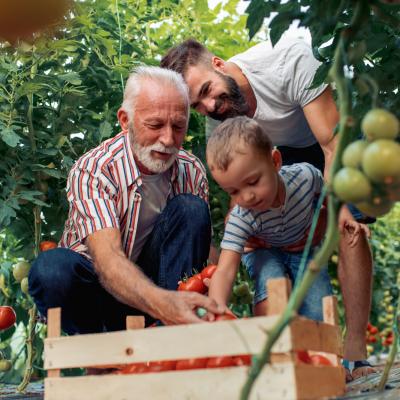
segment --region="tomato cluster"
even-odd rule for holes
[[[242,355],[232,356],[223,356],[204,358],[195,358],[176,360],[155,361],[144,363],[135,363],[126,365],[115,372],[118,374],[132,374],[169,371],[180,370],[185,370],[217,368],[222,368],[240,366],[247,366],[251,365],[251,356],[246,354]]]
[[[308,351],[304,350],[300,350],[296,351],[296,360],[301,363],[308,364],[315,366],[332,366],[331,362],[328,358],[323,355],[319,354],[309,354]]]
[[[361,127],[366,139],[356,141],[350,144],[344,151],[342,157],[343,168],[338,171],[333,180],[333,189],[338,198],[347,203],[355,204],[360,211],[371,217],[379,217],[390,211],[395,201],[400,200],[400,144],[395,141],[399,131],[399,121],[395,115],[383,109],[376,108],[369,111],[362,120]]]
[[[217,267],[218,266],[214,264],[210,264],[205,267],[201,272],[194,275],[190,277],[186,278],[179,282],[178,287],[178,291],[191,291],[203,294],[207,293],[209,287],[205,283],[205,279],[210,279],[214,273]]]

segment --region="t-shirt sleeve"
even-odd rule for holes
[[[238,253],[242,253],[247,239],[255,234],[254,225],[251,221],[252,221],[252,217],[251,212],[247,210],[241,212],[238,206],[235,206],[232,210],[225,228],[223,239],[221,243],[221,248],[238,252]]]
[[[316,168],[312,165],[307,163],[304,163],[304,167],[306,174],[310,176],[310,179],[312,183],[312,189],[315,195],[316,194],[320,194],[322,190],[324,183],[324,179],[322,174],[320,170]]]
[[[308,89],[312,83],[316,72],[321,63],[317,60],[315,58],[309,45],[304,42],[296,42],[291,45],[287,52],[283,65],[283,77],[287,95],[291,103],[299,105],[303,107],[320,95],[326,88],[328,84],[323,84],[315,89]]]
[[[70,204],[70,221],[81,242],[89,235],[99,230],[106,228],[115,228],[119,229],[119,220],[117,214],[117,208],[113,199],[116,197],[117,189],[112,181],[106,175],[96,174],[77,165],[71,172],[68,178],[67,187],[67,197]]]

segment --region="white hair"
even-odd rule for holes
[[[128,115],[129,121],[132,121],[135,108],[135,101],[142,87],[143,81],[147,79],[165,85],[173,86],[181,94],[184,101],[187,106],[187,116],[189,116],[190,101],[189,100],[189,90],[182,76],[178,73],[174,71],[154,66],[140,66],[135,68],[128,78],[125,89],[123,102],[121,107]]]

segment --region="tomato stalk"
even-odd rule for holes
[[[286,308],[274,327],[269,331],[266,342],[260,354],[254,360],[250,368],[248,377],[241,391],[240,399],[245,400],[249,398],[253,386],[264,365],[270,362],[270,353],[272,347],[283,331],[296,315],[309,289],[323,267],[328,261],[337,246],[339,240],[338,227],[338,212],[342,204],[333,194],[329,192],[328,203],[328,216],[326,237],[321,247],[310,262],[302,280],[294,289],[290,297]],[[335,50],[334,61],[328,76],[336,83],[338,95],[340,117],[338,134],[339,138],[335,156],[330,171],[330,183],[335,174],[341,167],[342,154],[346,146],[355,139],[355,133],[351,131],[353,126],[351,96],[351,89],[346,78],[344,69],[345,65],[344,61],[346,57],[345,51],[351,39],[365,22],[365,18],[369,10],[368,5],[361,0],[356,3],[355,11],[350,26],[341,32],[339,41]],[[318,218],[317,211],[313,218]]]
[[[398,348],[399,335],[400,325],[400,294],[397,301],[397,304],[393,326],[393,342],[390,349],[389,356],[386,363],[380,380],[377,386],[378,391],[384,391],[389,375],[390,369],[392,368]]]
[[[33,342],[35,335],[36,320],[37,314],[37,309],[35,303],[29,310],[29,318],[25,341],[27,352],[27,357],[25,365],[25,369],[23,378],[17,389],[18,392],[24,392],[30,381],[33,370],[33,357],[34,355]],[[34,256],[37,257],[39,253],[39,246],[41,239],[41,208],[39,205],[35,205],[33,209],[34,223],[34,241],[35,245],[34,252]],[[32,151],[36,153],[36,142],[35,133],[33,125],[33,110],[34,104],[33,93],[28,95],[29,105],[27,114],[28,132],[31,145]],[[37,68],[37,64],[33,63],[31,67],[31,79],[33,79],[36,74]],[[38,172],[36,175],[36,181],[39,182],[40,177]]]

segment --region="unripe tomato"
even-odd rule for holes
[[[344,167],[359,168],[361,167],[362,158],[364,150],[368,146],[368,142],[362,140],[358,140],[353,142],[346,147],[343,153],[342,158],[342,163]]]
[[[355,204],[358,209],[363,213],[368,216],[373,217],[379,217],[384,215],[388,213],[391,209],[394,203],[390,201],[384,200],[383,199],[380,203],[366,202],[357,203]]]
[[[15,279],[17,282],[21,282],[23,278],[27,277],[30,269],[30,263],[29,263],[26,261],[20,261],[13,266],[13,275]]]
[[[26,294],[30,293],[29,292],[29,286],[28,277],[26,277],[21,280],[21,291]]]
[[[363,171],[373,182],[391,184],[400,179],[400,145],[393,141],[385,139],[381,139],[373,142],[366,148],[363,155],[362,164]]]
[[[39,245],[40,251],[44,252],[45,251],[56,248],[58,247],[57,243],[53,241],[42,241]]]
[[[12,366],[12,364],[10,360],[9,360],[4,359],[0,360],[0,372],[5,372],[10,370]]]
[[[380,139],[395,139],[399,132],[399,122],[396,116],[384,109],[376,108],[369,111],[364,117],[361,123],[361,127],[365,135],[369,141]]]
[[[346,167],[339,170],[336,174],[333,180],[333,188],[338,198],[345,202],[351,203],[355,203],[363,201],[369,199],[372,189],[370,183],[364,174],[360,171],[356,169]]]
[[[16,320],[16,314],[13,308],[9,306],[0,306],[0,330],[4,330],[9,328],[15,324]]]
[[[233,291],[233,293],[237,296],[241,297],[248,296],[250,293],[251,295],[249,286],[247,282],[242,282],[239,284],[234,286]]]

